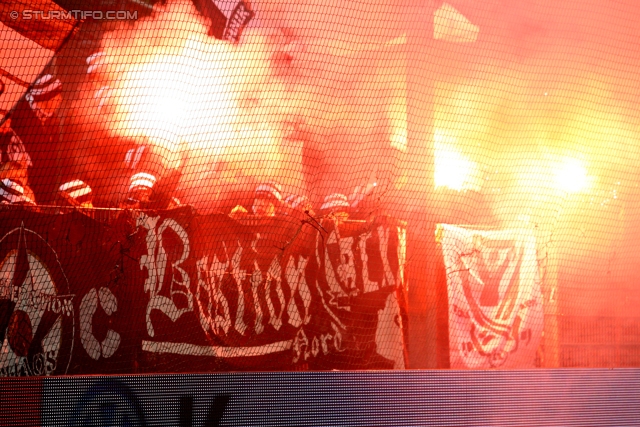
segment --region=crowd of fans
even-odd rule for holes
[[[350,197],[339,193],[333,193],[326,196],[318,209],[314,208],[309,198],[303,195],[291,194],[283,198],[282,193],[282,188],[277,182],[266,182],[258,185],[255,190],[251,211],[240,205],[236,206],[229,215],[235,219],[242,219],[250,217],[273,217],[279,215],[289,215],[293,212],[302,213],[311,217],[330,217],[339,222],[354,219],[363,220],[371,216],[375,211],[370,200],[365,200],[373,196],[357,188]]]
[[[60,135],[60,111],[63,89],[61,81],[49,73],[37,79],[0,129],[0,205],[46,205],[90,208],[94,207],[94,192],[87,178],[69,163],[73,158]],[[173,194],[180,178],[180,168],[169,167],[164,154],[158,147],[144,139],[136,139],[124,144],[119,143],[114,150],[120,158],[120,174],[128,175],[128,186],[125,194],[120,197],[119,208],[142,209],[169,209],[182,204]],[[294,194],[284,197],[282,188],[277,182],[264,182],[256,186],[252,207],[238,205],[230,212],[230,216],[237,219],[248,217],[268,217],[297,211],[314,217],[332,215],[336,220],[364,219],[372,213],[374,182],[365,187],[357,187],[349,197],[335,192],[326,196],[320,206],[314,207],[307,196]],[[106,69],[105,55],[100,51],[86,58],[86,79],[92,92],[93,104],[99,114],[109,114],[111,90],[105,77]]]

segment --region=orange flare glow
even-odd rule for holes
[[[564,160],[555,171],[554,180],[555,187],[560,190],[570,193],[576,193],[584,190],[589,186],[590,177],[588,176],[586,166],[579,160],[574,158],[570,158]]]

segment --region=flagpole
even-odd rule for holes
[[[408,222],[407,237],[407,279],[409,331],[409,369],[434,369],[439,367],[438,353],[444,350],[438,346],[440,336],[448,332],[438,325],[438,312],[442,310],[435,278],[437,251],[435,238],[434,193],[433,118],[433,93],[434,89],[433,72],[433,20],[435,5],[434,0],[407,0],[405,11],[407,38],[406,46],[407,108],[407,151],[405,167],[408,179],[402,202]]]
[[[34,80],[26,85],[20,83],[16,81],[17,77],[11,78],[14,81],[27,89],[20,98],[4,116],[0,121],[0,127],[8,120],[15,110],[17,106],[24,97],[33,87],[35,82],[45,74],[54,64],[57,53],[69,42],[79,26],[84,21],[80,20],[76,20],[70,31],[55,50],[53,55]],[[9,78],[9,77],[2,74],[5,77]]]

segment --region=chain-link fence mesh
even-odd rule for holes
[[[324,0],[294,2],[233,0],[109,1],[0,1],[0,140],[2,156],[0,174],[0,375],[267,370],[451,368],[608,367],[637,366],[636,221],[640,196],[637,177],[637,11],[632,3],[595,0],[560,6],[546,2],[394,1],[343,2]]]

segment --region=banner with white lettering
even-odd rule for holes
[[[403,332],[405,328],[400,306],[403,299],[401,291],[404,281],[403,273],[406,244],[406,229],[390,218],[382,217],[372,223],[354,221],[338,224],[328,219],[322,223],[322,231],[316,235],[316,259],[319,270],[316,283],[320,301],[332,330],[341,332],[341,350],[336,354],[332,354],[323,367],[337,367],[350,369],[356,359],[363,364],[362,368],[373,369],[404,369],[405,363]]]
[[[401,369],[405,368],[403,326],[397,294],[403,282],[401,257],[404,252],[404,229],[388,218],[372,224],[348,223],[337,226],[331,221],[316,224],[291,215],[238,222],[225,215],[193,216],[189,210],[179,209],[160,217],[140,212],[135,220],[137,225],[129,263],[134,263],[125,275],[131,289],[143,289],[144,293],[132,299],[145,301],[146,307],[135,310],[144,314],[144,326],[141,330],[141,370],[148,371],[243,370],[336,369]]]
[[[121,211],[117,218],[103,223],[79,212],[48,214],[33,208],[8,208],[0,211],[0,376],[22,376],[266,370],[405,369],[404,273],[405,227],[397,221],[383,216],[373,222],[316,220],[292,213],[271,218],[234,220],[223,214],[200,216],[187,207],[163,212]]]
[[[536,352],[543,330],[543,305],[536,253],[535,237],[530,229],[497,230],[493,231],[477,230],[442,224],[438,226],[437,235],[441,244],[446,269],[449,304],[449,336],[451,369],[518,368],[534,368]]]

